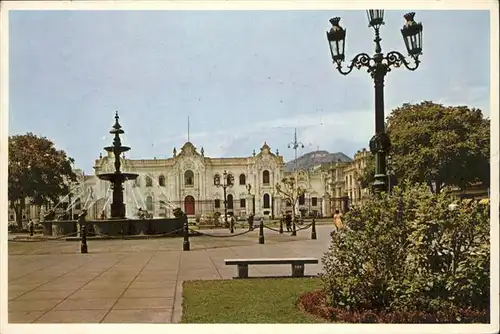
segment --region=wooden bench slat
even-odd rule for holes
[[[295,264],[293,263],[302,264],[318,264],[319,260],[315,258],[266,258],[268,259],[262,258],[264,259],[225,259],[225,263],[226,265],[257,264]]]

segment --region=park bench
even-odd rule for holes
[[[238,278],[248,278],[248,265],[269,265],[286,264],[290,264],[292,269],[292,277],[303,277],[305,264],[318,264],[318,259],[312,258],[263,258],[257,259],[225,259],[225,265],[236,265],[238,270]]]

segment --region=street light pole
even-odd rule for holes
[[[221,184],[219,176],[215,178],[215,185],[218,187],[222,187],[223,189],[224,203],[224,217],[226,227],[228,225],[227,214],[227,193],[226,189],[229,187],[232,187],[234,183],[234,179],[233,175],[227,173],[227,171],[224,171],[223,176],[223,181]],[[231,222],[230,227],[230,232],[234,234],[234,226]]]
[[[304,144],[303,143],[298,141],[297,136],[297,132],[295,127],[294,137],[294,141],[293,141],[288,144],[288,148],[290,148],[294,149],[295,156],[294,157],[294,171],[298,170],[297,169],[297,149],[300,148],[304,148]]]
[[[342,64],[345,59],[344,50],[346,30],[339,26],[340,17],[330,19],[332,27],[327,33],[332,59],[338,71],[344,75],[349,74],[354,68],[359,69],[366,66],[374,81],[375,95],[375,134],[370,141],[370,150],[375,156],[376,167],[375,178],[373,185],[375,193],[387,192],[387,166],[386,157],[391,145],[385,129],[384,102],[384,80],[386,75],[393,67],[397,68],[403,65],[409,70],[414,71],[419,67],[420,62],[419,57],[422,53],[422,35],[423,25],[414,21],[415,13],[411,12],[404,15],[406,23],[401,30],[408,54],[414,60],[412,65],[399,51],[390,51],[384,56],[380,43],[381,40],[379,30],[384,23],[383,18],[384,10],[367,10],[369,25],[374,28],[375,36],[375,53],[372,57],[365,53],[361,53],[355,56],[346,70],[342,70]]]

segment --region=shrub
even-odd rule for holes
[[[183,216],[184,214],[184,212],[180,209],[182,208],[175,208],[173,211],[173,213],[174,217],[178,218]]]
[[[465,309],[484,310],[489,307],[489,220],[488,207],[473,204],[469,207],[459,206],[454,210],[448,209],[454,199],[445,193],[433,194],[423,185],[402,184],[390,194],[384,194],[379,198],[373,197],[362,207],[354,208],[343,217],[347,228],[332,235],[331,245],[323,258],[324,272],[321,276],[324,282],[325,300],[327,306],[353,312],[370,309],[387,312],[421,312],[425,314],[444,312],[449,319],[451,313],[459,323],[462,319],[460,311]]]

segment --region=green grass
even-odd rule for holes
[[[322,321],[308,315],[297,307],[298,299],[302,294],[321,289],[322,285],[320,278],[258,278],[253,279],[218,280],[208,281],[185,281],[183,287],[183,308],[182,323],[315,323]]]

